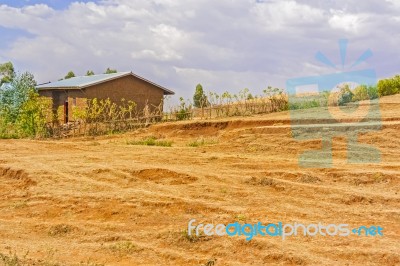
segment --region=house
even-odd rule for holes
[[[163,102],[164,95],[173,95],[174,92],[131,72],[121,72],[119,73],[105,74],[75,77],[55,82],[43,84],[36,87],[40,96],[48,97],[52,98],[53,104],[53,112],[57,113],[60,108],[64,109],[63,119],[65,123],[72,121],[72,108],[78,104],[80,106],[87,103],[87,100],[96,98],[100,100],[109,98],[113,102],[120,105],[122,99],[134,101],[137,105],[137,111],[143,111],[146,105],[151,109],[160,106]]]

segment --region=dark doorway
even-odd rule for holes
[[[68,113],[68,100],[66,100],[64,104],[64,123],[68,123],[69,114]]]

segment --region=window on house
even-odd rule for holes
[[[75,96],[72,100],[73,107],[74,106],[76,106],[77,102],[76,98]]]

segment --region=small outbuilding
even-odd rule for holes
[[[131,72],[118,72],[120,73],[105,74],[86,76],[80,76],[40,85],[36,87],[40,96],[51,97],[53,104],[53,112],[57,113],[61,106],[64,111],[64,124],[72,120],[72,108],[78,104],[85,103],[89,100],[96,98],[100,100],[109,98],[113,102],[120,105],[122,99],[133,101],[137,104],[137,110],[143,110],[146,105],[151,109],[159,106],[163,104],[163,99],[165,95],[173,95],[174,92]]]

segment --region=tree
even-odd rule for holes
[[[9,122],[14,123],[19,115],[22,106],[29,98],[32,92],[36,92],[35,85],[36,87],[36,82],[33,75],[29,71],[21,74],[15,75],[13,79],[7,89],[3,91],[0,91],[0,116],[5,122]]]
[[[10,62],[5,62],[7,63],[0,64],[0,86],[4,83],[10,83],[15,76],[15,73],[13,64]]]
[[[354,94],[351,90],[349,85],[347,84],[345,84],[339,87],[339,89],[340,89],[338,97],[338,102],[339,106],[342,106],[352,101]]]
[[[92,70],[88,70],[86,74],[86,76],[88,76],[95,75],[95,74]]]
[[[195,107],[200,108],[205,107],[208,105],[208,101],[207,97],[204,93],[203,88],[201,84],[198,84],[196,87],[196,89],[193,98],[193,102]]]
[[[52,105],[52,101],[50,98],[40,97],[36,91],[32,90],[27,94],[27,99],[21,106],[19,114],[15,122],[18,130],[19,136],[24,137],[28,137],[45,136],[47,135],[46,124],[52,117],[52,113],[51,109]]]
[[[104,74],[108,74],[117,73],[117,71],[118,70],[114,69],[107,68]]]
[[[63,78],[67,79],[75,77],[75,75],[73,71],[69,71],[65,77]]]

